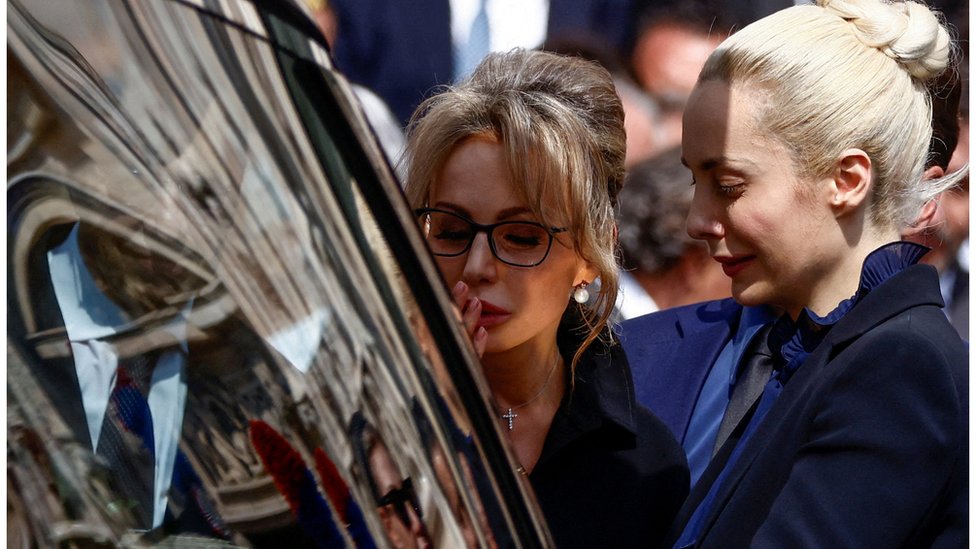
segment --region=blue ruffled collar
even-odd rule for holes
[[[884,245],[873,251],[866,257],[862,267],[858,290],[853,296],[839,303],[837,307],[822,317],[807,308],[802,309],[795,322],[788,314],[782,315],[774,324],[769,336],[769,342],[777,368],[776,374],[782,383],[786,382],[819,344],[831,327],[835,324],[862,299],[874,289],[896,274],[917,263],[930,248],[911,242],[899,241]]]

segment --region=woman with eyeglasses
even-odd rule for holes
[[[607,326],[617,291],[614,208],[624,172],[625,139],[622,108],[609,74],[597,64],[544,52],[518,50],[488,56],[468,79],[425,101],[416,111],[408,131],[409,168],[406,191],[421,228],[462,313],[463,322],[481,356],[484,373],[493,394],[496,416],[518,459],[520,473],[527,475],[559,547],[644,546],[661,539],[688,489],[688,474],[682,451],[665,426],[635,400],[627,361]],[[591,307],[587,287],[599,276],[601,284]]]
[[[789,7],[737,31],[710,54],[685,110],[682,153],[695,189],[686,230],[703,241],[731,279],[734,301],[701,304],[624,326],[634,368],[672,369],[693,380],[698,401],[685,433],[715,451],[674,524],[667,547],[835,548],[967,547],[968,543],[968,351],[943,314],[938,275],[931,266],[915,265],[928,248],[900,240],[902,231],[924,217],[925,205],[968,172],[926,181],[923,176],[932,135],[931,93],[947,93],[927,84],[952,64],[953,44],[938,16],[921,3],[878,0],[818,0],[817,4]],[[628,342],[654,336],[657,346],[644,357]],[[740,403],[738,397],[753,378],[758,390]],[[662,358],[668,336],[680,351]],[[731,430],[712,446],[726,424]]]

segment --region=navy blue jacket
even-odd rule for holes
[[[743,307],[730,298],[668,309],[628,320],[622,324],[620,339],[632,370],[637,401],[646,406],[668,426],[682,444],[700,391],[712,366],[726,344],[735,332]]]
[[[968,351],[943,314],[937,274],[933,268],[919,265],[906,269],[872,291],[835,325],[787,385],[744,451],[718,495],[695,547],[965,547],[968,543]],[[739,318],[720,302],[687,308],[670,318],[682,341],[672,345],[657,345],[671,356],[653,357],[653,343],[637,345],[640,355],[630,357],[639,391],[643,380],[651,383],[648,399],[664,392],[660,374],[648,375],[646,371],[664,367],[693,379],[708,369],[729,336],[729,321],[722,328],[720,318]],[[695,486],[677,518],[670,537],[675,540],[721,470],[736,440],[735,432]],[[686,421],[698,392],[657,399],[657,409],[669,408],[674,426]],[[636,344],[635,331],[627,331],[628,350]],[[678,377],[676,391],[695,385]],[[711,339],[717,332],[726,334],[717,343]],[[716,316],[701,316],[711,310]],[[693,354],[678,354],[684,348]]]

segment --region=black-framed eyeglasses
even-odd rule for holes
[[[423,515],[410,476],[402,481],[401,486],[390,490],[377,500],[377,507],[383,507],[388,505],[392,505],[394,510],[405,526],[409,526],[411,522],[406,506],[408,503],[416,514],[418,519],[422,519]]]
[[[466,253],[470,248],[476,235],[481,231],[487,234],[489,246],[493,254],[499,261],[517,267],[533,267],[542,263],[547,257],[552,245],[553,235],[567,230],[566,228],[552,227],[548,228],[539,223],[528,221],[507,221],[486,225],[482,225],[454,212],[430,208],[416,210],[418,221],[433,254],[438,256],[453,257]]]

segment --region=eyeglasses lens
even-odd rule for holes
[[[498,258],[510,264],[528,266],[534,265],[543,260],[547,252],[550,235],[541,226],[527,223],[512,223],[498,226],[493,233],[496,254]]]
[[[491,247],[496,257],[503,262],[517,266],[533,266],[545,259],[549,249],[551,235],[539,224],[528,222],[504,222],[490,226]],[[479,229],[462,217],[446,212],[431,211],[421,215],[420,220],[432,252],[436,255],[447,256],[457,256],[467,251]]]
[[[469,222],[462,218],[450,214],[439,212],[431,212],[425,215],[427,223],[427,239],[433,253],[440,255],[458,255],[464,252],[475,235],[474,229]]]

